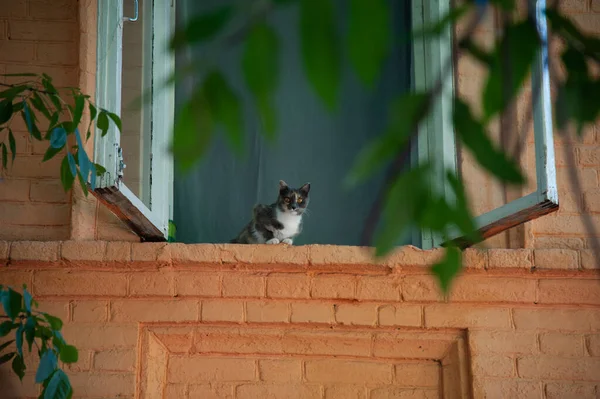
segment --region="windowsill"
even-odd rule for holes
[[[425,269],[436,261],[443,252],[439,250],[421,250],[413,246],[400,247],[386,258],[376,261],[371,257],[372,249],[363,247],[326,245],[289,246],[283,245],[188,244],[172,243],[141,243],[94,241],[73,241],[55,242],[33,241],[0,242],[0,264],[15,266],[26,265],[41,267],[56,267],[57,262],[63,266],[98,268],[105,264],[119,264],[123,267],[145,269],[154,267],[195,268],[222,270],[240,270],[262,272],[338,272],[364,274],[386,274]],[[468,272],[501,274],[508,269],[525,273],[539,272],[582,275],[582,273],[595,273],[596,266],[591,250],[551,249],[493,249],[487,250],[469,249],[464,252],[464,266]]]

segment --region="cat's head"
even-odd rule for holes
[[[310,183],[307,183],[298,189],[290,188],[282,179],[279,183],[279,194],[277,202],[277,205],[280,210],[284,212],[300,215],[305,211],[309,203],[309,199]]]

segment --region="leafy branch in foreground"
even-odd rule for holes
[[[78,362],[78,351],[74,346],[67,344],[61,333],[63,322],[58,318],[47,313],[38,311],[38,304],[24,285],[22,294],[9,287],[0,286],[0,298],[6,316],[0,316],[0,319],[8,319],[0,323],[0,337],[8,337],[10,333],[14,331],[14,339],[10,339],[0,344],[0,365],[12,361],[12,369],[22,382],[27,367],[25,362],[23,345],[26,344],[30,354],[34,347],[40,359],[35,378],[35,383],[42,384],[43,389],[39,399],[67,399],[72,397],[73,391],[68,376],[58,366],[58,360],[66,364]]]
[[[60,153],[64,154],[60,171],[61,181],[65,192],[72,188],[75,178],[79,179],[83,192],[88,195],[88,182],[93,191],[96,185],[96,178],[103,175],[106,171],[102,166],[93,162],[85,151],[84,144],[91,137],[91,131],[94,121],[102,136],[106,136],[110,121],[120,130],[122,122],[117,115],[106,110],[97,108],[87,95],[83,94],[78,88],[57,89],[54,85],[51,77],[46,74],[21,73],[0,75],[5,76],[29,78],[18,83],[12,84],[0,83],[5,89],[0,92],[0,153],[2,157],[2,170],[8,170],[10,160],[13,164],[17,153],[15,134],[12,127],[13,118],[20,116],[23,120],[31,140],[48,142],[48,147],[41,162],[46,162]],[[80,126],[86,107],[89,111],[90,121],[85,128],[85,139],[80,132]],[[74,136],[74,145],[69,144],[69,136]]]

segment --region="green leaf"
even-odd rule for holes
[[[492,117],[503,110],[512,100],[521,88],[531,70],[532,65],[540,45],[540,40],[536,26],[535,21],[528,19],[522,22],[506,27],[501,42],[497,45],[493,55],[493,60],[483,92],[482,98],[485,121],[489,121]]]
[[[66,144],[67,138],[67,133],[65,129],[61,127],[56,127],[58,128],[53,129],[50,140],[50,143],[51,147],[58,149],[62,148]]]
[[[97,114],[97,109],[90,101],[88,104],[90,115],[90,121],[92,121],[96,118]]]
[[[41,141],[42,137],[40,132],[35,122],[35,116],[31,112],[29,107],[25,101],[23,101],[23,109],[21,112],[22,117],[26,124],[27,128],[29,132],[36,140]]]
[[[392,31],[391,30],[391,17],[388,0],[350,0],[349,14],[348,53],[350,62],[361,80],[370,87],[374,86],[380,74],[385,60],[389,56]]]
[[[585,34],[575,26],[571,20],[561,14],[558,10],[552,8],[548,8],[545,10],[546,16],[551,26],[551,31],[555,34],[565,39],[567,43],[578,48],[588,56],[595,59],[596,61],[600,61],[600,39],[594,36],[590,36]]]
[[[233,6],[227,5],[215,9],[192,18],[189,20],[184,28],[176,31],[170,45],[171,49],[178,49],[184,46],[203,42],[215,36],[229,21],[233,15]]]
[[[304,70],[308,80],[329,110],[333,110],[336,106],[339,96],[341,80],[341,58],[339,40],[337,35],[335,11],[332,0],[302,0],[300,4],[300,32],[301,48]]]
[[[43,399],[69,399],[72,394],[72,388],[67,375],[59,368],[52,376],[45,390],[44,394]]]
[[[98,114],[97,125],[98,129],[100,129],[102,133],[101,132],[101,137],[104,137],[107,133],[109,125],[109,121],[107,113],[105,111],[101,111],[99,115]]]
[[[62,146],[61,148],[55,148],[51,146],[46,150],[46,151],[42,160],[42,162],[45,162],[51,159],[62,150]]]
[[[8,153],[7,148],[5,143],[0,143],[1,152],[2,158],[2,163],[3,169],[7,169],[8,157]]]
[[[30,88],[26,85],[17,85],[19,86],[14,86],[10,88],[0,92],[0,98],[4,98],[8,101],[12,101],[13,99],[24,91]]]
[[[5,342],[0,345],[0,352],[2,351],[14,342],[16,341],[14,340],[10,340]]]
[[[451,215],[453,223],[456,225],[464,236],[474,244],[483,240],[474,222],[474,219],[467,198],[463,182],[456,176],[454,171],[448,171],[446,177],[454,194],[454,206]]]
[[[12,329],[18,326],[11,321],[5,321],[1,323],[0,324],[0,337],[3,337],[9,334]]]
[[[411,135],[417,128],[419,123],[427,113],[430,106],[429,93],[408,93],[393,101],[389,109],[388,126],[384,135],[373,141],[359,153],[358,157],[355,163],[346,179],[345,184],[349,186],[353,186],[363,181],[373,173],[382,167],[394,157],[401,149],[409,144]]]
[[[168,242],[175,242],[176,232],[176,225],[174,221],[170,219],[168,223]]]
[[[24,328],[23,324],[18,323],[18,325],[15,337],[16,337],[16,346],[17,352],[19,356],[23,356],[23,347],[22,349],[23,344],[23,340]]]
[[[11,352],[0,356],[0,365],[1,365],[11,360],[16,354],[16,352]],[[12,342],[14,341],[9,341]]]
[[[9,132],[8,138],[10,150],[12,155],[11,162],[15,163],[14,162],[14,160],[16,156],[16,142],[15,138],[11,129],[9,128],[8,132]]]
[[[122,129],[122,123],[120,117],[114,113],[107,111],[106,112],[106,113],[108,116],[115,124],[119,130],[120,132]]]
[[[36,323],[35,318],[30,316],[31,317],[28,317],[24,328],[26,341],[28,344],[28,348],[31,353],[31,351],[35,336],[35,329]]]
[[[426,37],[433,37],[441,35],[448,25],[457,21],[470,10],[472,4],[463,4],[459,6],[457,4],[451,8],[448,13],[443,16],[440,20],[432,24],[420,28],[416,28],[412,30],[409,37],[410,37],[412,41]]]
[[[236,94],[220,72],[214,71],[207,75],[204,84],[205,95],[215,121],[224,125],[227,137],[232,148],[239,153],[243,148],[243,120],[242,109],[240,101]]]
[[[519,168],[513,161],[509,160],[503,151],[495,148],[484,129],[484,125],[473,116],[467,104],[463,102],[460,98],[456,97],[454,107],[453,120],[455,129],[458,136],[463,143],[472,153],[479,164],[503,182],[518,184],[522,184],[525,180]]]
[[[40,383],[47,379],[52,373],[56,370],[58,361],[57,357],[53,350],[48,350],[42,354],[35,378],[35,383]]]
[[[96,170],[96,174],[97,176],[101,176],[105,174],[106,172],[106,170],[102,165],[98,164],[95,163],[94,165]]]
[[[25,374],[26,367],[22,356],[18,355],[14,357],[12,364],[12,370],[19,378],[21,382]]]
[[[43,313],[44,318],[47,320],[51,328],[58,331],[62,329],[63,323],[61,319],[57,317],[50,315],[46,313]]]
[[[264,126],[267,137],[271,139],[275,137],[276,127],[276,114],[273,105],[273,97],[278,83],[279,71],[278,67],[279,51],[279,44],[277,35],[272,28],[262,22],[253,28],[247,39],[242,59],[242,65],[245,81],[250,91],[255,98]]]
[[[61,348],[60,353],[60,360],[65,363],[74,363],[78,361],[78,351],[74,346],[70,345],[66,345]]]
[[[12,100],[2,100],[4,101],[0,101],[0,125],[1,125],[9,121],[12,115],[13,111],[13,107]]]
[[[6,74],[0,74],[0,76],[15,77],[35,77],[39,76],[38,74],[34,73],[10,73]]]
[[[75,126],[78,126],[81,120],[83,113],[85,105],[85,99],[83,95],[76,95],[75,98],[75,105],[73,113],[73,121],[72,121]]]
[[[89,193],[87,185],[87,183],[84,179],[81,173],[79,173],[78,171],[77,176],[83,192],[86,197],[87,197]]]
[[[25,308],[27,312],[31,312],[32,308],[31,306],[32,304],[32,296],[29,292],[25,286],[23,290],[23,295]]]
[[[51,115],[37,91],[34,91],[32,96],[30,97],[30,101],[35,108],[43,114],[46,118],[51,119]]]
[[[67,192],[72,188],[74,181],[74,176],[71,171],[68,158],[68,155],[63,158],[61,165],[60,177],[61,175],[61,181],[64,191]]]
[[[447,248],[446,247],[445,257],[439,262],[432,266],[431,270],[438,280],[443,293],[447,295],[449,291],[450,285],[459,272],[462,266],[462,252],[457,248],[452,246]]]
[[[18,292],[9,287],[2,297],[2,302],[4,310],[6,314],[13,322],[18,316],[22,308],[22,295]]]

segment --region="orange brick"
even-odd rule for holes
[[[600,258],[596,257],[595,251],[593,250],[582,250],[580,251],[581,257],[581,265],[583,269],[587,269],[589,270],[596,269],[600,269]]]
[[[393,369],[392,365],[373,362],[336,359],[328,359],[324,360],[307,360],[305,363],[305,379],[310,382],[333,383],[375,384],[389,384],[392,380]]]
[[[472,357],[472,366],[474,375],[492,377],[510,377],[515,375],[515,360],[511,356],[492,354],[487,353],[487,354],[476,355]]]
[[[72,306],[73,310],[73,322],[104,322],[108,321],[108,301],[92,301],[78,300],[73,302]]]
[[[542,329],[547,330],[555,330],[558,328],[563,331],[593,331],[600,330],[600,310],[596,309],[514,309],[514,322],[517,329],[528,330]]]
[[[313,302],[294,302],[291,306],[291,322],[296,323],[334,323],[334,309],[333,304],[329,303]]]
[[[526,249],[490,249],[488,252],[489,268],[523,268],[528,269],[533,266],[533,251]]]
[[[285,333],[283,344],[283,352],[287,354],[316,355],[329,355],[336,356],[340,355],[363,356],[370,356],[371,350],[371,336],[366,333],[342,332],[323,331],[319,332],[305,331],[290,331]]]
[[[258,366],[259,370],[259,378],[263,381],[290,382],[302,380],[302,365],[300,360],[288,359],[265,359],[263,360],[259,360]]]
[[[49,261],[54,261],[58,260],[59,248],[59,243],[55,242],[18,241],[12,243],[10,249],[10,258],[13,260],[26,260]]]
[[[26,271],[20,271],[13,269],[7,269],[3,267],[0,267],[0,283],[6,287],[11,287],[12,289],[21,291],[24,283],[27,285],[28,289],[32,289],[32,281],[33,273]]]
[[[392,399],[396,398],[409,399],[435,399],[441,397],[437,389],[418,389],[392,386],[383,387],[374,389],[370,393],[370,399]]]
[[[133,349],[114,349],[112,350],[101,351],[94,354],[94,369],[105,371],[135,371],[136,355],[136,351]]]
[[[45,300],[39,300],[39,304],[38,311],[47,313],[53,316],[58,317],[64,322],[69,322],[70,318],[69,302],[65,301],[61,301],[49,300],[43,299]]]
[[[571,356],[583,356],[584,350],[584,337],[580,335],[571,335],[559,333],[544,333],[540,335],[540,347],[542,352],[546,354],[566,357]]]
[[[201,321],[225,321],[242,323],[244,316],[243,303],[237,301],[215,300],[206,300],[202,301],[201,312]]]
[[[267,278],[267,296],[273,298],[309,298],[309,286],[310,282],[308,277],[305,275],[272,275]]]
[[[586,234],[586,229],[583,223],[581,216],[577,215],[571,215],[557,214],[556,216],[552,215],[547,215],[534,221],[533,225],[534,229],[534,234],[540,234],[538,235],[549,234],[574,235],[578,236]],[[600,215],[595,215],[590,215],[590,218],[595,225],[600,225]]]
[[[591,398],[597,398],[595,384],[590,383],[554,382],[556,383],[547,383],[545,387],[546,399],[555,399],[576,398],[580,399]]]
[[[161,271],[159,272],[136,272],[130,276],[129,289],[129,294],[132,296],[174,296],[174,290],[175,292],[173,272]]]
[[[357,298],[361,300],[398,301],[400,299],[399,288],[400,282],[395,280],[391,275],[383,277],[375,277],[363,276],[359,277],[357,291]]]
[[[31,181],[30,199],[33,201],[67,203],[70,198],[70,194],[65,192],[60,182],[58,181],[51,180],[49,181]]]
[[[578,269],[578,260],[577,251],[566,249],[537,249],[534,253],[534,263],[536,268],[543,269]]]
[[[596,166],[600,165],[600,147],[595,146],[591,147],[583,147],[578,149],[579,157],[579,164],[586,166]]]
[[[212,297],[216,297],[220,296],[221,288],[219,276],[214,274],[208,274],[192,272],[178,272],[175,276],[175,291],[178,296],[189,296]]]
[[[437,301],[444,300],[439,289],[438,284],[434,277],[430,275],[409,275],[404,278],[402,282],[402,296],[405,301]]]
[[[581,249],[585,247],[584,239],[573,237],[545,237],[542,236],[534,238],[534,246],[536,249],[541,248],[550,248]]]
[[[598,380],[600,367],[600,358],[567,358],[548,356],[533,357],[517,358],[517,367],[519,376],[523,378],[559,380],[586,380],[593,381]]]
[[[125,242],[116,241],[114,242],[107,242],[106,251],[105,255],[104,260],[109,261],[118,261],[129,262],[131,259],[131,243]]]
[[[192,381],[251,381],[256,379],[255,360],[249,359],[225,358],[215,358],[204,356],[182,356],[170,356],[167,381],[171,383],[188,383]]]
[[[36,19],[51,20],[75,20],[77,15],[77,10],[74,4],[66,3],[59,6],[43,1],[30,1],[29,16]]]
[[[469,340],[471,351],[476,354],[483,353],[500,353],[531,354],[537,352],[537,334],[533,332],[498,331],[474,330],[469,332]]]
[[[70,238],[70,226],[65,224],[66,225],[54,226],[43,226],[13,225],[8,229],[0,230],[0,240],[42,240],[47,241],[66,240]]]
[[[14,62],[32,62],[35,57],[35,45],[32,43],[12,41],[13,40],[0,40],[0,62],[5,62],[10,64]],[[15,162],[16,165],[16,159]]]
[[[234,273],[229,273],[224,275],[222,285],[223,283],[223,297],[263,297],[265,290],[265,277],[248,275],[236,272]]]
[[[378,323],[383,326],[422,326],[422,310],[420,305],[387,305],[379,308]]]
[[[246,303],[246,322],[288,322],[290,315],[290,307],[289,303],[272,301],[254,301]]]
[[[194,339],[194,347],[196,352],[209,353],[231,353],[235,354],[246,353],[278,353],[282,352],[283,340],[282,336],[273,330],[261,329],[242,330],[230,327],[214,328],[206,330],[199,330],[195,332]]]
[[[508,302],[531,303],[535,302],[536,285],[536,281],[531,279],[514,278],[492,277],[466,276],[459,276],[451,290],[450,301],[481,302]]]
[[[243,399],[270,398],[308,399],[321,399],[321,389],[319,385],[297,384],[274,384],[270,385],[254,384],[244,384],[236,386],[236,399]]]
[[[232,398],[234,397],[234,390],[235,386],[233,384],[219,383],[215,383],[213,382],[209,384],[195,384],[189,385],[188,399],[209,399]],[[172,396],[173,399],[177,398],[178,399],[186,396]],[[169,399],[172,397],[168,396]]]
[[[586,304],[600,304],[600,280],[594,280],[572,279],[550,280],[540,280],[539,287],[539,302],[544,303]]]
[[[403,386],[434,387],[438,387],[440,383],[440,366],[436,363],[430,362],[432,363],[403,363],[395,365],[395,384]]]
[[[165,387],[164,394],[164,398],[185,398],[186,396],[186,388],[187,388],[186,384],[167,384]],[[206,396],[202,396],[200,397],[205,398],[208,396],[204,395]]]
[[[78,347],[78,362],[65,365],[68,370],[72,372],[78,372],[87,371],[91,370],[92,358],[94,351],[90,350],[83,350]],[[69,340],[66,341],[70,344],[72,343]]]
[[[63,335],[68,342],[78,348],[105,349],[123,347],[134,347],[137,345],[138,333],[138,328],[137,324],[99,324],[77,323],[71,323],[63,326]]]
[[[478,385],[475,386],[476,390],[480,391],[480,396],[487,398],[513,398],[534,399],[538,399],[542,397],[542,388],[541,383],[537,382],[526,381],[515,379],[509,379],[504,378],[500,379],[481,379]]]
[[[198,302],[195,300],[180,300],[173,299],[169,300],[116,300],[111,302],[110,309],[110,320],[118,322],[181,321],[194,321],[198,320]]]
[[[0,224],[29,224],[56,225],[65,224],[69,222],[70,208],[70,204],[58,204],[38,203],[28,202],[24,203],[16,202],[0,202]]]
[[[55,157],[45,162],[42,162],[42,156],[37,155],[31,156],[21,155],[20,157],[16,157],[13,168],[10,172],[12,177],[34,178],[38,179],[43,178],[49,178],[60,179],[60,164],[62,161],[61,157]],[[3,43],[0,41],[0,55],[3,50]]]
[[[337,304],[335,307],[335,318],[337,323],[348,325],[364,325],[375,326],[378,318],[378,309],[376,304]]]
[[[356,279],[353,277],[338,275],[324,275],[314,277],[312,282],[311,295],[314,298],[341,298],[350,299],[355,298],[356,286]]]
[[[142,243],[131,243],[131,256],[133,261],[147,262],[168,261],[170,260],[170,248],[169,244],[162,242],[146,242]]]
[[[0,10],[0,17],[10,17],[23,18],[27,16],[27,4],[26,0],[15,0],[10,2],[3,6]]]
[[[0,201],[29,201],[30,189],[30,181],[21,179],[4,179],[0,184],[1,189],[0,192]]]
[[[449,339],[449,337],[433,337],[429,336],[421,338],[414,335],[386,333],[376,333],[373,345],[373,354],[378,357],[389,358],[431,359],[441,359],[448,351],[454,340]]]
[[[51,41],[71,42],[78,36],[76,31],[77,27],[76,23],[71,22],[21,21],[14,20],[10,22],[10,36],[11,40]]]
[[[597,335],[591,335],[587,337],[586,338],[586,346],[590,355],[593,356],[600,356],[600,334],[595,334]]]
[[[83,397],[93,396],[108,397],[133,396],[135,387],[135,374],[121,372],[117,374],[112,374],[104,373],[100,374],[84,373],[72,373],[69,377],[74,392],[77,392],[77,395]]]
[[[425,314],[425,326],[430,327],[459,327],[457,328],[472,327],[507,328],[510,326],[510,320],[509,309],[505,308],[484,308],[459,305],[436,304],[426,306],[424,310]]]
[[[68,260],[78,260],[101,261],[103,260],[106,249],[106,242],[100,241],[66,241],[62,244],[61,253],[61,258]]]
[[[0,241],[0,260],[5,260],[9,258],[9,249],[10,243],[7,241]],[[0,277],[0,281],[2,281],[1,279]]]
[[[363,386],[351,385],[333,385],[325,388],[325,399],[363,399],[367,398],[367,388]]]
[[[488,255],[487,251],[474,248],[470,248],[463,251],[463,267],[467,268],[478,269],[483,269],[487,268],[488,264]]]
[[[77,48],[70,43],[47,43],[41,44],[36,44],[37,61],[42,64],[59,65],[70,66],[77,65],[77,59],[78,53]]]
[[[53,271],[39,271],[34,273],[34,291],[35,295],[69,296],[77,295],[94,296],[126,296],[126,275],[121,273],[107,272],[87,272],[79,271],[75,272]]]

